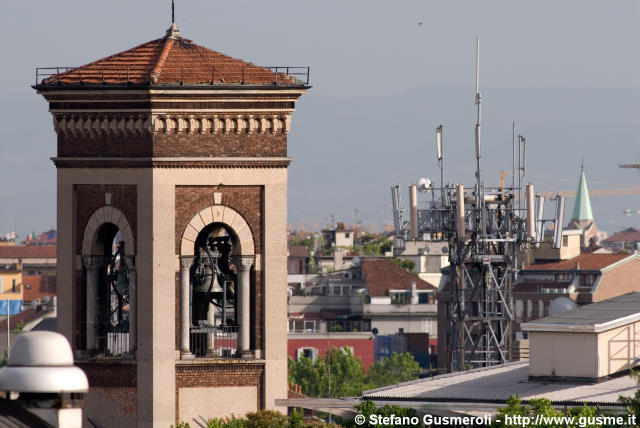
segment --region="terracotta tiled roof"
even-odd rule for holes
[[[364,259],[362,262],[362,269],[365,282],[370,296],[388,296],[390,290],[411,290],[412,284],[415,283],[418,290],[429,290],[436,291],[436,287],[406,271],[397,265],[386,259]]]
[[[295,257],[306,258],[308,254],[308,247],[304,245],[293,245],[289,246],[289,257]]]
[[[46,296],[56,296],[56,276],[48,276],[46,277],[42,275],[27,276],[23,275],[22,282],[25,285],[23,299],[25,301],[32,301],[38,299],[42,300]]]
[[[269,69],[236,59],[196,44],[190,40],[177,36],[168,36],[148,42],[128,50],[49,77],[41,82],[45,85],[84,84],[188,84],[237,84],[241,83],[252,84],[272,84],[276,82],[283,84],[304,84],[287,74],[275,73]]]
[[[632,227],[620,232],[615,234],[604,240],[603,239],[603,243],[624,242],[640,242],[640,230]]]
[[[542,262],[533,264],[525,268],[526,271],[531,271],[552,270],[556,271],[569,270],[599,270],[630,256],[627,254],[600,254],[586,253],[570,259],[553,262]]]
[[[39,311],[33,308],[29,308],[23,310],[23,311],[10,317],[10,329],[16,328],[22,323],[27,324],[45,315],[45,312]]]
[[[56,258],[56,246],[49,245],[43,246],[29,245],[27,246],[0,246],[0,258]]]

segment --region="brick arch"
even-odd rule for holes
[[[96,240],[96,235],[103,224],[108,223],[112,223],[121,231],[125,245],[125,255],[131,255],[135,254],[135,243],[129,222],[124,214],[118,209],[112,206],[103,206],[95,211],[91,216],[88,221],[84,231],[82,246],[82,256],[94,255],[94,244]]]
[[[238,255],[255,255],[255,248],[253,234],[248,223],[241,214],[229,206],[216,204],[205,208],[191,218],[187,224],[182,234],[180,252],[181,256],[194,256],[194,244],[199,233],[208,225],[215,222],[223,223],[230,227],[237,236],[239,244],[240,250]]]

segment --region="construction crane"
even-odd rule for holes
[[[640,194],[640,186],[632,186],[634,187],[622,188],[598,189],[593,189],[589,190],[589,196],[616,196]],[[576,191],[561,190],[563,191],[557,191],[539,192],[535,194],[547,198],[551,198],[559,195],[568,198],[576,198]],[[504,178],[506,174],[511,174],[511,172],[502,170],[500,174],[500,187],[504,188]],[[640,165],[622,166],[620,167],[640,168]]]
[[[623,164],[618,166],[621,168],[635,168],[640,169],[640,164]]]

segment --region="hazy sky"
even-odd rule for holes
[[[575,190],[581,156],[593,187],[619,187],[640,185],[639,171],[617,169],[617,163],[640,162],[638,96],[640,88],[638,45],[640,15],[636,1],[469,1],[465,2],[389,1],[233,1],[176,0],[177,22],[182,35],[212,49],[262,65],[311,66],[311,90],[299,101],[290,133],[290,155],[295,158],[289,173],[289,223],[322,223],[330,214],[351,223],[356,206],[364,223],[391,223],[389,186],[399,180],[403,186],[428,172],[435,177],[431,148],[435,126],[444,122],[449,144],[458,141],[447,153],[464,153],[457,163],[449,161],[452,182],[473,180],[470,152],[474,117],[473,92],[476,34],[481,37],[481,87],[484,99],[487,173],[497,181],[499,167],[489,157],[509,151],[507,165],[511,167],[510,124],[515,120],[534,148],[529,169],[532,175],[555,177],[546,185]],[[78,66],[162,36],[170,22],[170,1],[75,0],[67,1],[3,2],[3,21],[0,32],[2,58],[0,120],[0,232],[5,233],[17,226],[20,237],[55,226],[55,169],[49,158],[55,154],[55,136],[46,103],[32,88],[35,66]],[[640,226],[640,215],[622,216],[622,208],[640,209],[639,195],[623,198],[601,198],[592,200],[600,227],[613,232],[627,224]],[[429,160],[415,159],[415,142],[425,147]],[[547,162],[548,157],[558,150],[564,162]]]

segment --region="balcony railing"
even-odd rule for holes
[[[238,326],[199,326],[190,328],[190,343],[191,351],[196,357],[203,358],[236,358],[238,346]]]
[[[129,338],[130,336],[128,332],[106,332],[98,339],[101,344],[100,349],[102,355],[112,357],[122,357],[128,355],[130,352],[130,342]]]
[[[80,352],[83,357],[95,358],[106,357],[117,357],[124,358],[131,357],[134,353],[131,349],[131,345],[130,334],[128,330],[122,326],[116,328],[110,324],[94,326],[94,343],[86,343],[91,335],[88,334],[86,323],[81,323],[81,327],[85,335],[83,341],[85,345],[84,349]]]

